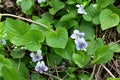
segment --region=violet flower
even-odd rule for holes
[[[76,39],[81,38],[86,34],[82,32],[77,31],[79,30],[74,30],[72,35],[70,36],[72,39]]]
[[[2,45],[6,45],[6,40],[4,39],[2,39],[1,42]]]
[[[38,0],[38,3],[41,3],[47,1],[45,0]]]
[[[38,50],[36,54],[32,53],[30,53],[31,58],[32,56],[32,61],[35,62],[43,59],[42,54],[41,56],[42,52],[41,50]]]
[[[81,14],[85,14],[86,16],[87,12],[85,10],[83,5],[81,4],[82,5],[78,4],[75,6],[79,9],[77,9],[77,13]]]
[[[82,50],[86,51],[86,49],[88,45],[84,38],[80,38],[75,40],[76,48],[78,50]]]
[[[38,61],[36,67],[35,65],[35,70],[39,72],[39,73],[43,73],[43,72],[48,70],[48,69],[47,65],[46,67],[44,61]]]

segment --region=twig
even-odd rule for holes
[[[51,74],[49,74],[45,72],[43,73],[46,75],[51,76],[59,80],[64,80],[60,78]]]
[[[92,80],[95,73],[96,65],[94,65],[92,74],[91,75],[90,79]]]
[[[96,78],[100,78],[98,75],[100,74],[101,66],[101,64],[97,70],[97,72],[95,76],[95,80],[100,80]]]
[[[103,69],[104,68],[114,79],[115,77],[109,70],[106,66],[102,65]]]
[[[47,28],[47,26],[39,22],[34,21],[30,19],[25,18],[20,16],[18,16],[11,14],[3,13],[5,14],[0,14],[2,16],[8,16],[12,17],[23,20],[29,22],[39,25],[45,28]]]

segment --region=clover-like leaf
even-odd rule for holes
[[[119,23],[119,17],[115,12],[114,14],[111,10],[107,9],[104,9],[100,14],[100,21],[102,30],[105,30],[118,25]]]
[[[68,40],[68,33],[66,29],[62,27],[59,27],[55,30],[57,31],[52,31],[48,32],[47,36],[46,37],[46,41],[48,45],[49,46],[55,48],[65,48],[66,45]]]

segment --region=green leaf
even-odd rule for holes
[[[86,21],[91,21],[95,24],[99,24],[100,20],[99,21],[99,16],[101,9],[98,9],[97,4],[93,4],[89,5],[86,9],[87,15],[84,14],[83,17]]]
[[[111,10],[113,10],[111,11],[119,15],[120,17],[120,9],[113,4],[111,4],[111,6],[110,4],[108,8]]]
[[[98,47],[100,47],[104,45],[104,43],[102,39],[100,38],[95,39],[97,40],[92,40],[87,42],[89,46],[87,48],[87,54],[89,55],[93,55]]]
[[[20,76],[17,70],[13,68],[2,67],[2,71],[1,71],[3,75],[4,80],[20,80]]]
[[[16,48],[12,50],[10,55],[14,58],[20,58],[24,57],[25,53],[24,50],[17,48]]]
[[[66,45],[68,40],[68,33],[66,29],[62,27],[59,27],[55,30],[57,31],[52,31],[48,32],[47,36],[46,37],[46,41],[48,45],[49,46],[55,48],[65,48]]]
[[[120,78],[107,78],[107,80],[120,80]]]
[[[45,80],[47,79],[40,76],[40,75],[36,73],[32,73],[31,76],[31,80]]]
[[[72,56],[74,52],[75,54],[75,46],[73,41],[71,40],[69,40],[65,48],[64,49],[56,48],[54,49],[56,54],[57,54],[66,59],[71,60],[72,60]]]
[[[52,52],[48,55],[48,62],[49,66],[54,67],[59,64],[61,63],[62,59],[59,55],[55,54],[54,51],[50,51]]]
[[[81,4],[83,2],[83,0],[76,0],[77,3]],[[84,0],[85,1],[85,0]]]
[[[42,27],[44,26],[37,25],[33,23],[31,24],[31,28],[34,29],[40,29],[44,35],[46,35],[48,31],[48,29],[52,29],[50,28],[52,27],[50,22],[46,19],[41,19],[35,16],[33,17],[34,19],[32,20],[36,20],[34,21],[39,22],[47,26],[47,28]]]
[[[0,23],[0,39],[3,39],[4,37],[4,40],[7,36],[6,31],[5,22],[3,21],[1,22]]]
[[[90,80],[90,75],[85,74],[81,74],[79,77],[80,80]]]
[[[111,48],[109,49],[112,50],[114,52],[120,52],[120,45],[116,44],[118,43],[112,42],[107,45]]]
[[[112,13],[112,11],[108,9],[104,9],[100,14],[100,21],[102,30],[105,30],[118,25],[119,23],[119,17],[116,13]]]
[[[11,42],[16,45],[19,46],[23,44],[23,36],[30,30],[30,26],[26,23],[22,21],[19,20],[15,20],[7,18],[6,21],[6,28],[8,37]]]
[[[112,4],[116,1],[114,0],[97,0],[97,3],[99,7],[104,8],[111,4]]]
[[[25,64],[21,62],[19,62],[15,60],[11,59],[11,61],[14,67],[14,69],[18,70],[17,72],[19,73],[20,77],[27,79],[28,79],[29,73],[27,68]],[[25,59],[24,58],[24,60],[25,60]],[[18,69],[19,67],[19,70]]]
[[[79,54],[75,53],[74,53],[72,57],[75,64],[76,64],[81,68],[83,68],[90,60],[90,56],[85,54],[84,52],[80,52]]]
[[[112,52],[109,48],[109,46],[102,46],[98,48],[97,49],[94,55],[94,59],[90,62],[93,64],[102,64],[106,63],[112,59],[113,57],[113,50]]]
[[[44,19],[50,22],[50,23],[54,23],[53,15],[52,15],[48,12],[46,12],[41,15],[42,19]]]
[[[43,42],[45,38],[44,34],[38,29],[32,29],[28,31],[29,32],[25,34],[24,38],[24,42],[25,46],[28,50],[35,51],[39,50],[41,47],[41,42]],[[33,48],[33,46],[34,46],[34,47]]]
[[[30,15],[31,13],[32,15],[32,11],[31,10],[34,2],[32,1],[34,0],[22,0],[21,7],[23,12]]]
[[[24,63],[20,63],[19,70],[19,72],[20,76],[26,79],[28,79],[29,75],[29,72],[27,68]],[[17,65],[17,67],[18,67],[18,66]]]
[[[68,20],[66,21],[58,21],[55,26],[57,28],[58,27],[62,27],[60,26],[67,28],[65,29],[70,29],[70,28],[75,26],[78,25],[78,22],[74,20]]]
[[[95,37],[95,31],[93,26],[94,25],[89,22],[83,21],[81,25],[80,24],[80,29],[79,27],[80,32],[84,32],[85,34],[85,39],[88,40],[93,40]]]
[[[5,49],[0,47],[0,55],[1,55],[5,56],[6,54],[6,50]]]
[[[53,8],[49,9],[49,11],[52,15],[56,14],[56,12],[63,8],[64,8],[65,4],[59,0],[51,0],[49,3],[49,5]]]
[[[120,35],[120,24],[119,23],[117,27],[117,31]]]
[[[70,5],[77,3],[76,2],[76,0],[67,0],[66,3]]]
[[[2,76],[1,69],[3,66],[10,67],[8,68],[12,67],[12,64],[10,60],[1,55],[0,56],[0,76]]]
[[[74,67],[68,67],[67,70],[67,72],[71,74],[72,73],[77,69]]]
[[[77,17],[77,13],[75,9],[73,9],[69,11],[70,12],[62,16],[62,19],[61,17],[60,21],[64,21],[76,18]]]

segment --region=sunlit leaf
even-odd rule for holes
[[[105,30],[118,25],[119,23],[119,17],[115,12],[114,14],[111,10],[107,9],[104,9],[100,14],[100,21],[102,30]]]
[[[65,48],[66,45],[68,40],[68,33],[66,29],[62,27],[59,27],[55,30],[57,31],[51,31],[47,34],[46,39],[46,43],[47,41],[48,46],[55,48]]]

